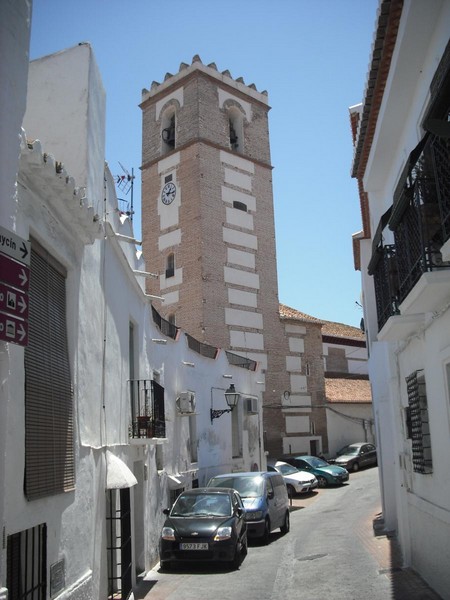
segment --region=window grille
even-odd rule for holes
[[[413,468],[415,472],[426,474],[432,472],[431,438],[430,433],[425,379],[423,371],[416,371],[406,378],[408,398],[408,402],[410,410],[410,415],[413,462]]]
[[[30,286],[29,301],[29,342],[25,351],[25,493],[29,501],[35,499],[72,490],[75,486],[75,468],[73,422],[73,402],[66,325],[66,276],[64,268],[58,263],[36,242],[32,241]]]
[[[8,597],[15,600],[24,600],[28,599],[45,600],[47,587],[47,562],[46,523],[8,536],[7,541],[7,579]]]
[[[106,523],[107,527],[107,555],[108,577],[108,600],[127,600],[132,594],[132,550],[131,517],[130,488],[108,490]]]

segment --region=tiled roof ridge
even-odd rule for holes
[[[360,328],[340,322],[335,322],[317,318],[292,308],[284,304],[280,303],[279,305],[280,317],[285,318],[295,319],[308,322],[320,324],[322,325],[322,333],[339,337],[348,338],[365,339],[365,336]]]
[[[165,74],[163,82],[153,81],[150,88],[150,91],[154,91],[160,86],[167,81],[178,74],[187,69],[196,63],[198,63],[210,69],[219,73],[226,78],[229,78],[235,82],[240,83],[250,88],[263,95],[267,96],[268,94],[267,89],[260,92],[257,89],[255,83],[246,84],[242,76],[233,78],[229,70],[220,71],[217,67],[216,63],[212,62],[205,65],[198,54],[194,54],[190,65],[181,61],[179,68],[178,73],[174,74],[168,72]],[[148,89],[143,89],[142,92],[144,94],[148,93]]]

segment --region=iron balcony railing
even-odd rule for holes
[[[130,437],[135,438],[164,438],[166,434],[166,426],[164,404],[164,388],[154,380],[129,380],[131,415]]]
[[[162,317],[152,305],[152,315],[154,323],[156,324],[161,332],[168,337],[175,340],[177,339],[179,330],[180,328],[175,325]]]
[[[380,331],[388,319],[395,314],[399,314],[398,303],[398,283],[397,264],[395,251],[396,249],[394,245],[385,245],[379,251],[378,261],[373,273],[378,322],[378,328]]]
[[[379,330],[383,327],[389,317],[398,313],[399,305],[403,302],[424,273],[450,267],[450,263],[442,261],[441,247],[450,237],[450,140],[428,135],[411,155],[402,186],[396,192],[389,222],[389,227],[394,233],[394,245],[384,245],[380,242],[372,258],[370,272],[374,277]]]

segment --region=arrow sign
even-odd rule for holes
[[[29,281],[30,269],[23,264],[14,260],[8,256],[0,253],[0,281],[17,288],[23,292],[27,292],[29,287]]]
[[[19,261],[29,266],[30,264],[30,256],[31,246],[30,242],[22,238],[16,234],[0,226],[0,252],[9,256],[14,259]]]
[[[0,340],[24,346],[28,345],[28,323],[14,316],[9,315],[0,312]]]
[[[28,319],[28,295],[5,284],[0,283],[0,311],[6,312],[20,317],[23,319]]]

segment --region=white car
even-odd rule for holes
[[[283,476],[290,498],[297,494],[307,493],[318,487],[318,480],[314,475],[306,471],[302,471],[293,466],[281,461],[268,461],[267,466],[267,471],[275,471],[279,473]]]

